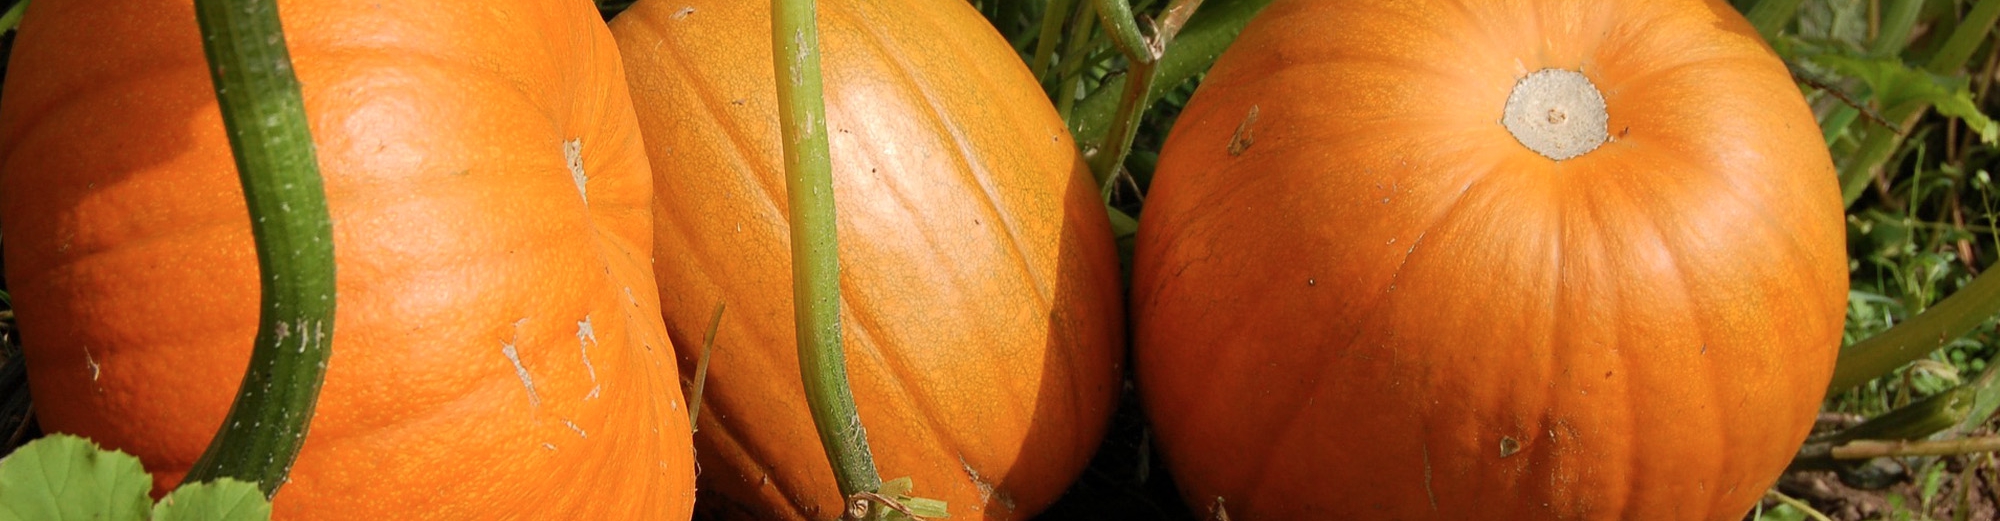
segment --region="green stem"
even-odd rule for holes
[[[1773,40],[1789,22],[1794,19],[1797,11],[1804,0],[1760,0],[1746,12],[1746,17],[1766,40]]]
[[[878,490],[881,484],[847,380],[842,341],[835,212],[817,32],[815,0],[772,0],[774,56],[789,207],[796,337],[807,401],[824,450],[834,471],[843,498]]]
[[[1149,106],[1167,93],[1206,71],[1242,30],[1271,0],[1208,0],[1168,46],[1162,56],[1143,104]],[[1129,78],[1122,77],[1114,79],[1082,101],[1075,110],[1076,139],[1081,143],[1100,142],[1116,120],[1115,113],[1124,100],[1125,84]]]
[[[0,14],[0,33],[11,31],[17,29],[28,4],[30,0],[21,0],[6,10],[4,14]]]
[[[1871,45],[1870,54],[1879,57],[1891,57],[1900,54],[1908,44],[1920,14],[1926,2],[1922,0],[1892,0],[1882,9],[1883,13],[1880,31]]]
[[[1092,36],[1095,29],[1096,17],[1090,16],[1095,10],[1090,4],[1078,4],[1071,26],[1071,33],[1068,39],[1068,47],[1062,56],[1071,57],[1065,59],[1066,64],[1062,68],[1066,70],[1059,79],[1054,95],[1059,115],[1066,122],[1071,121],[1071,115],[1078,99],[1077,91],[1082,81],[1082,65],[1087,60],[1086,55],[1092,41]],[[1087,143],[1091,141],[1084,141],[1078,136],[1078,143]],[[1077,70],[1073,73],[1067,71],[1073,67]]]
[[[2000,270],[1988,270],[1947,298],[1919,314],[1888,330],[1841,350],[1828,395],[1838,394],[1890,372],[1907,363],[1922,357],[1970,331],[2000,311]]]
[[[247,204],[261,277],[261,316],[249,364],[236,398],[219,431],[182,483],[198,483],[227,477],[257,483],[268,497],[277,493],[304,442],[331,352],[335,306],[335,270],[332,228],[299,87],[291,65],[275,2],[253,0],[196,0],[196,12],[225,127]]]
[[[2000,0],[1980,0],[1967,12],[1965,16],[1954,29],[1946,42],[1927,64],[1926,68],[1935,73],[1948,75],[1957,73],[1992,31],[1996,21],[2000,19]]]
[[[1112,121],[1113,125],[1102,141],[1097,144],[1089,157],[1089,165],[1098,184],[1101,198],[1108,201],[1115,185],[1116,174],[1129,152],[1144,114],[1146,95],[1154,81],[1154,73],[1157,67],[1157,61],[1145,61],[1131,60],[1120,103]]]
[[[1841,466],[1835,453],[1843,446],[1858,441],[1907,440],[1922,439],[1954,427],[1965,421],[1974,408],[1979,389],[1973,386],[1961,386],[1923,399],[1874,418],[1854,427],[1834,433],[1811,438],[1798,452],[1789,468],[1793,470],[1831,470]]]
[[[1151,63],[1158,58],[1150,53],[1143,52],[1147,42],[1137,25],[1135,16],[1127,0],[1093,0],[1096,13],[1112,43],[1128,57],[1136,62]]]
[[[1072,0],[1050,0],[1045,9],[1038,39],[1036,51],[1030,66],[1031,72],[1039,81],[1046,82],[1050,62],[1060,39],[1063,21],[1072,10]],[[1064,61],[1078,59],[1076,57],[1065,55]]]
[[[1118,107],[1111,120],[1113,125],[1090,156],[1090,165],[1100,188],[1100,196],[1107,202],[1113,190],[1116,174],[1129,152],[1145,111],[1150,105],[1150,92],[1156,77],[1155,73],[1167,47],[1191,14],[1199,9],[1203,0],[1176,0],[1171,4],[1153,36],[1149,38],[1139,34],[1126,0],[1098,0],[1096,5],[1114,44],[1122,51],[1130,64]]]

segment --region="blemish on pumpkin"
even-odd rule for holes
[[[964,471],[972,481],[980,492],[981,503],[989,501],[994,491],[993,487],[983,479],[980,476],[976,470],[974,469],[961,457],[961,464]]]
[[[561,422],[570,429],[578,434],[579,437],[587,439],[588,436],[586,431],[570,420],[566,419],[562,419]]]
[[[997,497],[999,505],[1011,512],[1016,509],[1016,505],[1013,499],[1003,491],[997,491],[995,487],[966,462],[961,455],[960,460],[963,469],[980,493],[981,504],[990,504]],[[981,510],[980,506],[974,505],[972,510]]]
[[[587,179],[582,158],[582,147],[580,138],[564,142],[564,151],[566,163],[581,198],[588,204],[586,187]]]
[[[587,313],[583,321],[578,322],[578,330],[576,334],[580,347],[581,360],[593,385],[589,392],[583,400],[590,400],[598,397],[602,388],[598,383],[593,364],[588,355],[588,349],[589,345],[598,343],[590,317]]]
[[[1236,129],[1230,141],[1227,149],[1230,156],[1234,157],[1239,156],[1248,150],[1254,143],[1252,126],[1258,119],[1260,110],[1259,106],[1253,105],[1248,112],[1245,118]]]
[[[538,406],[540,402],[539,396],[535,389],[532,377],[520,359],[515,343],[519,340],[519,328],[528,320],[524,318],[514,323],[514,336],[509,342],[503,342],[502,353],[512,364],[527,393],[531,406]]]
[[[671,19],[676,20],[681,20],[696,12],[695,8],[691,6],[686,6],[671,15]]]
[[[91,378],[92,382],[99,382],[101,375],[101,366],[94,358],[86,345],[83,349],[86,364],[91,374]]]
[[[1521,449],[1520,443],[1511,437],[1503,436],[1500,442],[1500,457],[1506,458],[1518,453]]]
[[[557,450],[557,447],[551,443],[544,442],[542,445],[543,448],[550,451],[554,451]]]
[[[1424,487],[1433,511],[1438,511],[1439,508],[1436,495],[1433,487],[1433,471],[1427,442],[1422,447],[1422,454],[1424,469]]]

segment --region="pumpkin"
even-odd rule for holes
[[[818,13],[841,264],[843,331],[853,394],[883,479],[912,476],[919,496],[947,500],[953,519],[1023,519],[1051,503],[1083,469],[1106,429],[1120,387],[1123,329],[1118,263],[1104,211],[1071,139],[1017,56],[973,8],[959,0],[821,0]],[[760,519],[831,519],[843,504],[805,403],[794,333],[787,204],[777,117],[769,3],[728,0],[641,0],[613,21],[655,175],[656,256],[661,302],[683,371],[691,375],[718,302],[727,304],[716,335],[697,425],[696,445],[704,491],[717,491],[716,512]]]
[[[1337,2],[1278,0],[1248,26],[1195,93],[1165,145],[1136,241],[1133,305],[1135,378],[1165,460],[1191,505],[1204,512],[1220,501],[1234,519],[1739,519],[1774,481],[1810,429],[1840,342],[1847,284],[1842,211],[1834,170],[1809,109],[1781,61],[1727,2],[1690,0]]]
[[[339,305],[329,368],[308,438],[275,507],[279,519],[686,519],[693,500],[691,438],[651,275],[651,179],[613,41],[591,5],[575,1],[375,2],[292,0],[279,4],[318,152],[333,224]],[[244,374],[258,319],[260,291],[249,221],[189,0],[37,0],[24,17],[0,103],[0,223],[4,223],[5,261],[42,428],[85,436],[140,457],[154,473],[156,496],[176,484],[214,436]]]

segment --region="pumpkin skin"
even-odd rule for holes
[[[1098,445],[1115,405],[1124,338],[1118,268],[1106,217],[1072,141],[1017,56],[967,3],[954,0],[824,0],[818,6],[840,251],[846,359],[858,408],[883,479],[912,476],[918,495],[946,500],[954,519],[1023,519],[1049,505],[1079,473]],[[787,218],[767,2],[724,0],[645,0],[613,20],[656,175],[656,266],[662,305],[685,374],[692,374],[718,301],[727,302],[709,367],[695,441],[702,474],[705,510],[756,519],[832,519],[840,514],[841,500],[806,406],[796,351]]]
[[[336,242],[338,307],[332,357],[305,447],[274,505],[279,519],[687,519],[692,508],[693,461],[687,417],[651,277],[651,179],[612,38],[589,4],[571,1],[391,2],[296,0],[279,4],[323,172]],[[214,436],[242,377],[257,326],[260,288],[247,213],[188,0],[42,0],[25,15],[0,104],[0,224],[41,425],[135,454],[154,472],[156,496],[176,484]],[[567,143],[580,143],[581,180],[571,171]]]
[[[1234,519],[1739,519],[1777,477],[1809,430],[1839,347],[1847,285],[1841,201],[1818,128],[1785,68],[1741,16],[1720,0],[1353,1],[1278,0],[1251,23],[1208,75],[1166,144],[1137,237],[1133,302],[1135,375],[1161,450],[1191,506],[1205,512],[1220,496]],[[1578,157],[1556,162],[1524,146],[1499,121],[1517,80],[1548,67],[1581,72],[1603,93],[1611,141]]]

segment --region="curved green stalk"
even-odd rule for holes
[[[1966,63],[1993,30],[1996,20],[2000,20],[2000,0],[1979,0],[1965,15],[1953,30],[1943,46],[1926,64],[1926,68],[1936,73],[1949,75],[1957,73]]]
[[[1117,109],[1112,117],[1109,131],[1090,154],[1090,166],[1100,187],[1100,195],[1108,202],[1116,174],[1129,152],[1145,110],[1151,105],[1150,92],[1156,78],[1156,71],[1166,49],[1192,14],[1199,9],[1203,0],[1175,0],[1167,9],[1151,37],[1140,34],[1134,21],[1130,7],[1126,0],[1096,0],[1097,11],[1113,41],[1128,60],[1128,71]]]
[[[1208,0],[1168,45],[1153,76],[1153,81],[1142,104],[1149,106],[1167,93],[1207,70],[1254,16],[1273,0]],[[1079,143],[1098,143],[1113,125],[1115,112],[1124,98],[1126,77],[1115,78],[1080,102],[1074,112],[1076,138]]]
[[[1841,350],[1828,394],[1838,394],[1890,372],[1901,366],[1924,356],[1970,331],[2000,311],[2000,275],[1987,271],[1949,297],[1917,315],[1885,331]]]
[[[17,29],[22,18],[29,0],[21,0],[6,10],[4,14],[0,14],[0,33]]]
[[[1073,0],[1050,0],[1045,8],[1035,53],[1030,64],[1031,73],[1037,78],[1038,82],[1046,82],[1049,65],[1064,25],[1063,21],[1070,12]],[[1078,57],[1064,56],[1065,61],[1074,60]]]
[[[848,383],[842,347],[835,210],[833,194],[814,0],[772,0],[774,56],[791,227],[790,232],[797,345],[808,405],[843,498],[878,490],[881,484]]]
[[[196,0],[196,11],[217,96],[250,214],[250,223],[258,257],[262,290],[260,322],[247,369],[236,398],[217,435],[182,483],[198,483],[227,477],[258,484],[268,498],[277,492],[304,442],[331,351],[335,305],[335,268],[331,224],[298,83],[292,69],[275,3],[255,0]]]
[[[1094,0],[1093,6],[1106,33],[1111,39],[1113,44],[1126,54],[1127,58],[1142,63],[1151,64],[1157,57],[1140,51],[1148,44],[1137,25],[1135,16],[1127,0]]]
[[[1775,38],[1782,29],[1791,21],[1796,18],[1796,13],[1804,0],[1761,0],[1745,12],[1745,16],[1764,38],[1768,40]]]
[[[1067,50],[1061,55],[1066,57],[1063,64],[1058,67],[1062,72],[1056,80],[1056,88],[1054,96],[1059,116],[1066,122],[1072,121],[1071,116],[1079,97],[1078,90],[1082,85],[1085,66],[1090,60],[1087,56],[1093,45],[1093,37],[1097,18],[1090,15],[1096,11],[1091,4],[1077,4],[1070,28]],[[1078,144],[1091,142],[1081,140],[1079,135]]]

